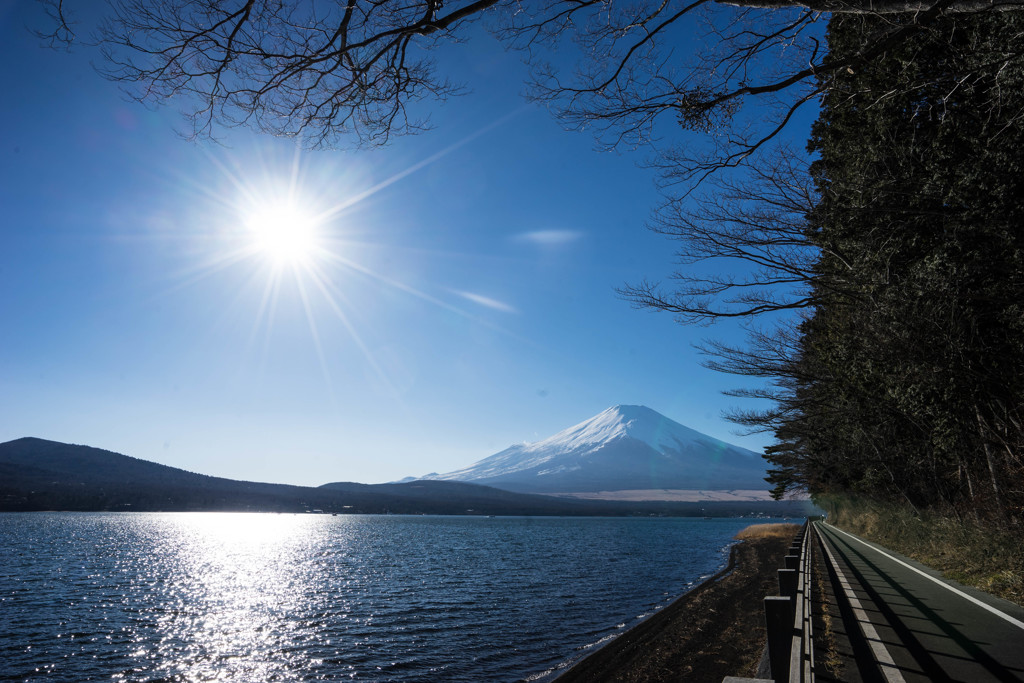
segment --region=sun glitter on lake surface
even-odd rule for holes
[[[0,614],[0,679],[80,681],[336,681],[416,683],[530,680],[545,683],[598,644],[659,609],[725,564],[733,536],[749,519],[503,517],[382,515],[309,515],[238,513],[132,513],[0,513]]]

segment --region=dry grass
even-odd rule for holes
[[[817,595],[817,601],[820,607],[819,611],[823,628],[817,630],[815,634],[820,641],[820,645],[815,645],[819,653],[824,652],[824,667],[836,682],[842,680],[843,668],[843,662],[839,654],[830,606],[828,599],[822,562],[814,562],[815,588]]]
[[[801,527],[797,524],[771,523],[769,524],[757,524],[749,526],[739,531],[734,538],[737,540],[750,540],[766,538],[781,538],[786,539],[794,537]]]

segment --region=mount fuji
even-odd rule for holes
[[[422,478],[479,483],[515,492],[577,494],[601,492],[636,492],[655,489],[706,494],[713,492],[732,491],[754,494],[767,490],[765,462],[757,453],[729,444],[682,425],[645,406],[620,405],[610,408],[591,418],[539,442],[516,445],[462,469],[444,474],[431,474]],[[703,495],[692,500],[714,499],[713,495]]]

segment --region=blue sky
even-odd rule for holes
[[[562,131],[547,112],[522,100],[524,66],[488,38],[475,39],[446,67],[475,91],[433,110],[434,130],[370,152],[302,152],[291,142],[233,130],[222,145],[182,140],[178,112],[132,104],[89,66],[95,54],[83,49],[69,54],[42,49],[24,26],[36,16],[35,2],[6,0],[0,4],[4,106],[0,107],[0,237],[0,442],[28,435],[95,446],[206,474],[307,485],[343,480],[373,482],[460,468],[518,442],[539,440],[616,404],[642,404],[707,434],[759,451],[768,436],[738,437],[720,413],[737,402],[720,394],[744,381],[705,370],[693,345],[706,337],[737,340],[736,325],[684,328],[665,315],[635,310],[615,295],[615,286],[666,276],[673,269],[673,243],[643,228],[659,197],[639,155],[596,152],[588,135]],[[281,266],[253,247],[247,222],[259,205],[291,193],[321,216],[318,255],[310,268]]]

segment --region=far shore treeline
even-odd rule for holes
[[[0,511],[233,511],[342,514],[543,515],[564,516],[702,516],[729,517],[763,515],[800,517],[814,509],[810,501],[714,502],[663,503],[659,502],[620,503],[516,493],[469,483],[442,481],[420,481],[392,484],[329,483],[317,488],[241,481],[203,475],[99,449],[32,438],[25,438],[0,444]]]

